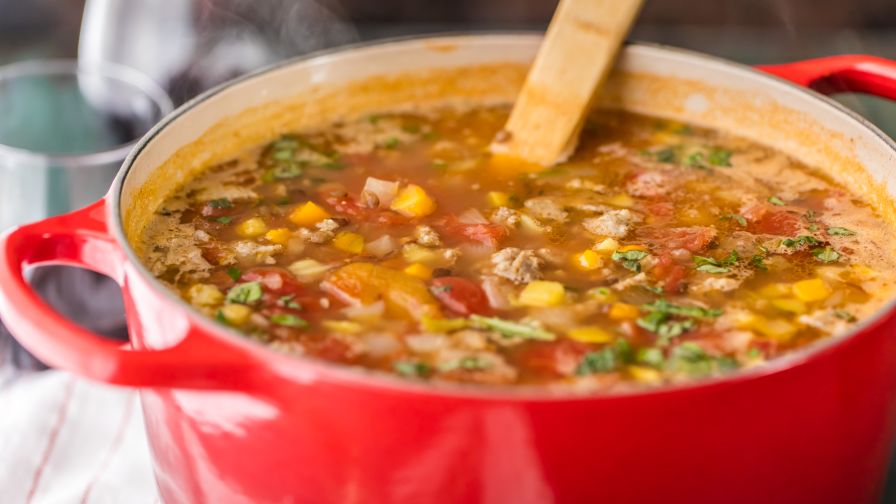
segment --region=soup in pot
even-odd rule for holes
[[[510,108],[498,106],[411,114],[384,114],[286,135],[205,171],[167,199],[145,231],[144,264],[197,310],[277,350],[395,374],[414,380],[500,385],[559,385],[586,390],[608,390],[685,381],[754,366],[846,330],[878,308],[892,289],[894,277],[893,229],[854,193],[778,151],[736,137],[668,121],[616,111],[592,112],[574,158],[542,171],[488,154],[488,145],[500,132]]]

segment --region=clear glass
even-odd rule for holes
[[[64,60],[19,62],[0,68],[0,230],[82,207],[102,197],[125,157],[139,138],[172,109],[172,103],[165,92],[142,74],[126,67],[112,64],[92,65],[88,68],[79,67],[77,62]]]

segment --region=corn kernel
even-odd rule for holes
[[[626,368],[626,370],[633,379],[639,382],[653,384],[658,383],[662,381],[662,375],[658,370],[648,367],[631,365]]]
[[[626,303],[616,302],[611,305],[608,315],[612,320],[619,320],[634,319],[638,317],[640,313],[638,308],[636,306]]]
[[[592,248],[597,252],[607,255],[611,254],[620,248],[619,242],[612,238],[606,238]]]
[[[326,330],[337,333],[350,334],[356,334],[362,332],[363,326],[357,322],[341,320],[325,320],[320,323]]]
[[[345,231],[337,234],[333,239],[332,243],[335,248],[347,252],[355,254],[360,254],[363,252],[365,241],[363,236],[357,233]]]
[[[196,306],[213,306],[221,303],[224,299],[224,294],[216,286],[208,284],[194,284],[187,290],[187,298],[189,299],[190,303]]]
[[[289,241],[291,237],[291,232],[286,228],[277,228],[267,231],[265,234],[265,238],[270,241],[274,243],[282,245],[286,245]]]
[[[400,190],[391,203],[390,208],[399,213],[408,217],[420,217],[428,215],[432,213],[436,210],[436,202],[419,186],[414,184],[410,184]]]
[[[791,295],[793,291],[791,284],[785,283],[772,283],[761,287],[758,291],[759,295],[765,298],[777,298]]]
[[[252,309],[246,305],[238,304],[227,304],[220,308],[219,314],[229,325],[240,326],[246,323],[252,313]]]
[[[518,301],[521,305],[539,307],[555,306],[563,303],[565,299],[565,290],[562,284],[558,282],[546,281],[533,281],[526,285],[526,286],[520,294]]]
[[[510,201],[510,197],[507,193],[499,191],[491,191],[487,193],[487,200],[490,205],[494,207],[499,207],[508,206]]]
[[[620,252],[635,251],[645,251],[649,250],[645,246],[641,245],[626,245],[618,248],[619,253]]]
[[[833,291],[824,281],[819,278],[812,279],[795,282],[793,285],[793,292],[796,297],[803,301],[808,302],[820,301],[830,296]]]
[[[790,340],[798,332],[798,326],[782,319],[770,319],[758,318],[753,328],[760,333],[770,339],[784,343]]]
[[[321,221],[330,217],[330,214],[324,209],[313,202],[309,201],[298,207],[290,214],[289,219],[299,226],[306,227],[312,226]]]
[[[585,326],[568,330],[567,335],[568,337],[574,340],[587,343],[607,343],[613,340],[613,335],[601,327],[595,326]]]
[[[804,314],[807,310],[807,306],[802,300],[793,298],[779,298],[771,300],[771,305],[780,310],[796,314]]]
[[[573,256],[573,264],[579,268],[586,271],[597,269],[603,265],[603,260],[597,253],[589,249]]]
[[[419,263],[413,263],[404,269],[403,271],[408,274],[415,277],[425,280],[429,280],[432,276],[433,270],[427,266],[423,264]]]
[[[267,226],[261,218],[257,217],[253,217],[242,222],[236,228],[236,233],[240,236],[246,238],[253,238],[261,235],[267,233]]]
[[[634,199],[626,193],[620,193],[610,198],[608,201],[609,204],[614,206],[626,208],[631,208],[635,203]]]

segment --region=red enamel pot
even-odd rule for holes
[[[892,302],[852,332],[825,340],[767,365],[691,385],[611,395],[559,393],[536,389],[498,389],[414,384],[373,373],[275,353],[200,315],[157,282],[138,261],[132,240],[162,197],[193,171],[289,128],[409,103],[434,104],[455,100],[512,101],[540,40],[531,35],[482,35],[399,41],[346,49],[294,61],[224,85],[183,106],[146,136],[125,163],[108,196],[86,209],[8,231],[0,244],[0,315],[22,344],[46,363],[95,380],[139,388],[160,492],[166,502],[547,503],[817,503],[874,502],[880,498],[896,422],[896,319]],[[862,91],[896,99],[896,63],[864,56],[842,56],[757,70],[698,54],[654,46],[628,45],[599,104],[693,122],[764,142],[818,167],[865,196],[887,216],[896,194],[896,144],[871,125],[815,91]],[[104,273],[119,282],[124,290],[131,340],[125,347],[74,326],[41,302],[22,277],[27,266],[55,263],[71,264]]]

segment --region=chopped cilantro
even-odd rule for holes
[[[707,168],[704,162],[704,154],[701,152],[695,152],[688,155],[685,162],[686,165],[692,167],[700,169],[705,169]]]
[[[717,147],[710,150],[710,151],[707,157],[708,162],[713,166],[728,167],[732,166],[730,159],[732,155],[731,151]]]
[[[818,260],[825,263],[836,262],[842,255],[834,250],[829,246],[816,248],[812,252],[813,256]]]
[[[772,205],[783,206],[787,204],[780,198],[776,196],[772,196],[768,198],[768,202],[774,204]]]
[[[664,299],[660,299],[650,304],[643,305],[643,308],[652,311],[657,311],[677,315],[702,319],[709,319],[718,317],[722,315],[723,311],[719,309],[705,308],[697,306],[688,306],[676,305],[669,303]]]
[[[735,265],[739,259],[737,251],[732,249],[729,255],[724,259],[720,261],[710,257],[698,256],[694,256],[693,259],[696,265],[696,269],[699,271],[716,274],[728,273],[732,270],[727,266]]]
[[[396,149],[400,144],[401,143],[399,139],[395,137],[390,137],[383,142],[381,146],[384,148],[389,149]]]
[[[642,317],[636,320],[636,324],[641,327],[658,335],[659,337],[657,343],[661,345],[667,344],[669,340],[678,336],[690,330],[695,326],[695,322],[691,319],[675,320],[671,320],[671,314],[658,311],[653,311]]]
[[[747,352],[746,354],[748,358],[752,360],[756,360],[764,357],[763,352],[757,347],[751,347]]]
[[[715,357],[709,354],[698,345],[690,342],[685,342],[671,350],[669,362],[669,367],[676,371],[680,371],[693,376],[705,376],[713,373],[717,371],[727,371],[735,369],[738,367],[737,361],[727,356]]]
[[[828,234],[834,236],[852,236],[856,234],[855,232],[845,228],[841,227],[830,227],[826,230]]]
[[[402,376],[409,377],[427,377],[432,371],[429,365],[423,362],[403,361],[396,361],[393,366],[395,372]]]
[[[298,177],[304,173],[302,166],[298,163],[294,162],[285,163],[279,164],[271,170],[271,175],[276,179],[289,179]]]
[[[659,348],[655,347],[645,347],[639,349],[636,355],[636,362],[656,367],[662,366],[664,359],[663,351]]]
[[[415,134],[419,134],[421,130],[420,124],[415,123],[406,123],[401,126],[402,130],[408,133]]]
[[[228,302],[243,304],[251,304],[261,299],[263,291],[262,293],[261,283],[254,281],[253,282],[249,282],[238,284],[231,288],[228,292],[226,298]]]
[[[336,159],[332,159],[324,163],[320,166],[329,170],[339,170],[345,168],[345,163]]]
[[[450,371],[459,369],[472,371],[488,369],[490,367],[490,363],[482,360],[475,356],[468,356],[443,363],[438,367],[442,371]]]
[[[227,274],[231,279],[235,281],[239,281],[240,277],[241,277],[242,273],[240,269],[236,267],[229,267],[226,271]]]
[[[309,326],[308,322],[298,316],[291,314],[275,314],[268,319],[273,323],[282,326],[303,329]]]
[[[622,364],[630,362],[633,358],[632,354],[632,350],[627,340],[623,339],[618,339],[611,345],[609,345],[598,351],[592,351],[585,354],[582,358],[575,370],[576,375],[581,376],[612,371],[618,368]]]
[[[756,269],[760,271],[768,271],[768,267],[764,264],[764,255],[756,254],[751,257],[750,261],[750,265]]]
[[[221,209],[232,208],[233,204],[229,199],[225,198],[216,198],[218,199],[213,199],[207,202],[207,205],[211,208]]]
[[[745,227],[747,226],[747,221],[743,216],[736,214],[729,214],[722,217],[722,220],[733,220],[737,222],[740,226]]]
[[[301,305],[294,300],[295,295],[286,295],[280,297],[277,302],[278,305],[283,307],[295,309],[300,309]]]
[[[215,316],[215,320],[222,323],[227,323],[226,318],[223,313],[220,309],[216,311]]]
[[[805,245],[817,245],[822,242],[816,238],[812,236],[805,235],[801,235],[794,238],[789,238],[782,241],[781,244],[789,248],[799,247]]]
[[[229,216],[223,216],[213,219],[217,222],[225,225],[230,223],[233,219],[233,217]]]
[[[487,317],[479,315],[471,315],[470,320],[480,326],[500,333],[504,336],[511,337],[518,337],[526,339],[549,341],[556,339],[556,335],[551,332],[533,325],[517,322],[512,322],[496,317]]]
[[[641,268],[640,261],[650,255],[646,252],[638,250],[632,250],[621,252],[617,250],[613,252],[612,257],[611,255],[613,261],[620,262],[623,267],[634,272],[640,272]]]
[[[640,286],[647,290],[656,294],[661,294],[663,291],[663,287],[659,286],[653,286],[646,284],[644,284]]]

